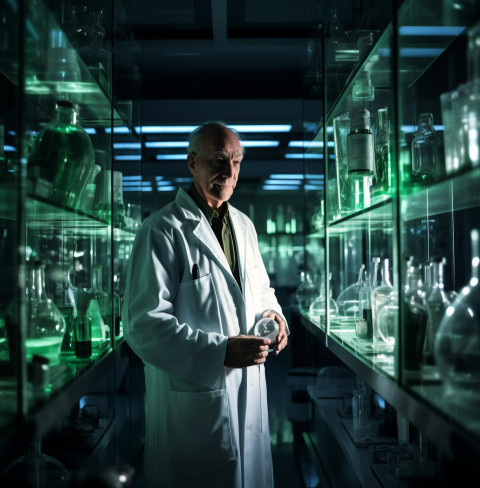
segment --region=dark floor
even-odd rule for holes
[[[293,429],[292,422],[288,420],[287,409],[290,394],[287,383],[287,377],[291,368],[290,355],[292,349],[288,347],[277,356],[271,356],[266,364],[267,387],[268,393],[270,430],[274,468],[275,488],[305,488],[300,475],[295,458],[295,453]]]

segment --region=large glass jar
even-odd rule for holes
[[[50,197],[59,203],[74,208],[79,206],[82,194],[94,168],[95,158],[93,146],[89,136],[78,122],[79,106],[69,101],[57,101],[53,120],[40,130],[34,142],[28,158],[30,190],[45,197]]]

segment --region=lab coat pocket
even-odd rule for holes
[[[177,296],[174,303],[175,311],[179,323],[187,323],[193,328],[200,329],[206,332],[221,332],[220,321],[220,315],[218,305],[218,299],[211,273],[207,274],[197,279],[180,283]]]
[[[233,454],[230,414],[227,391],[223,389],[214,391],[200,392],[189,392],[171,391],[169,402],[169,441],[171,458],[177,460],[218,460],[231,458]]]

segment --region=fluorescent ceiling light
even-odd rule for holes
[[[316,185],[306,184],[304,187],[305,190],[324,190],[324,185]]]
[[[159,154],[155,156],[157,160],[185,160],[186,162],[187,156],[186,154]]]
[[[136,181],[140,181],[142,180],[142,176],[140,175],[136,175],[134,176],[123,176],[122,178],[123,182]]]
[[[442,36],[455,37],[464,32],[465,26],[399,26],[399,34],[403,36]]]
[[[13,146],[9,145],[4,145],[4,151],[7,152],[14,152],[18,150]]]
[[[156,176],[155,179],[157,182],[165,179],[164,178],[163,176],[162,176]]]
[[[130,133],[130,129],[127,127],[121,126],[123,127],[115,127],[113,128],[113,132],[116,134],[126,134]],[[110,127],[106,127],[105,130],[106,133],[111,133],[112,131]]]
[[[136,185],[138,186],[127,187],[123,188],[123,191],[135,191],[140,192],[138,191],[145,192],[152,192],[153,190],[151,186],[149,187],[144,187],[140,186]]]
[[[323,141],[291,141],[288,143],[288,147],[303,148],[323,148],[324,144],[323,145]]]
[[[259,132],[257,133],[264,132],[289,132],[293,126],[290,124],[274,124],[270,125],[264,124],[266,125],[228,125],[228,127],[232,128],[240,132]]]
[[[84,128],[85,132],[87,132],[87,134],[93,135],[97,134],[97,132],[95,128]]]
[[[129,182],[123,182],[123,188],[128,187],[133,187],[133,186],[137,187],[141,186],[142,187],[152,187],[151,182],[147,181],[133,181]]]
[[[115,160],[124,161],[140,161],[141,159],[141,155],[115,155],[114,158]]]
[[[278,147],[280,143],[279,141],[275,141],[273,140],[269,141],[267,140],[263,140],[253,141],[243,140],[241,142],[244,147]]]
[[[141,149],[141,143],[137,142],[118,142],[113,144],[113,148],[116,149]]]
[[[272,179],[268,179],[264,181],[264,185],[300,185],[302,184],[302,180],[288,179],[276,180]]]
[[[300,188],[300,186],[292,186],[272,185],[263,185],[262,189],[265,190],[299,190]]]
[[[156,181],[157,186],[172,186],[172,183],[169,181],[162,181],[158,180],[160,181]]]
[[[146,148],[184,148],[188,147],[188,141],[146,141],[144,144]]]
[[[305,175],[301,174],[272,174],[268,177],[271,179],[303,179]]]
[[[179,178],[174,178],[174,181],[177,183],[189,183],[193,181],[193,177],[181,177]]]
[[[309,153],[287,153],[284,155],[285,159],[323,159],[323,154]]]
[[[165,186],[157,188],[157,191],[175,191],[176,189],[176,187],[174,186]]]
[[[139,133],[147,134],[156,133],[189,133],[196,129],[199,126],[138,126],[134,129]]]

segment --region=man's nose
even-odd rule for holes
[[[234,173],[234,164],[233,159],[227,159],[229,158],[225,159],[224,163],[222,167],[222,174],[226,176],[227,177],[232,177]]]

